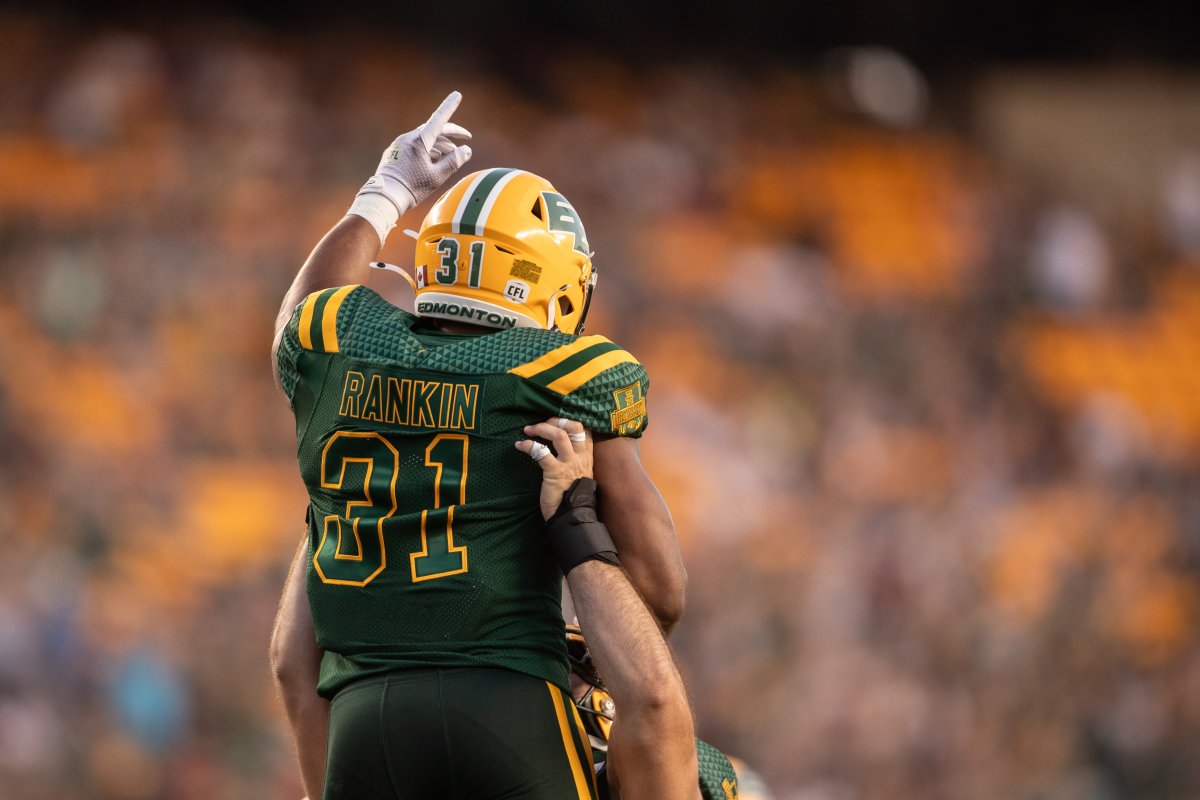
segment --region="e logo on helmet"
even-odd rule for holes
[[[575,209],[566,198],[557,192],[543,191],[541,194],[545,202],[547,210],[547,226],[552,231],[572,234],[574,238],[573,249],[589,257],[591,252],[583,226]]]

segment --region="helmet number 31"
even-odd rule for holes
[[[440,265],[433,275],[438,284],[449,286],[458,283],[460,242],[456,239],[451,237],[443,237],[438,244],[437,250],[442,256]],[[481,241],[474,241],[469,246],[469,264],[467,285],[472,288],[479,288],[480,284],[485,243]]]

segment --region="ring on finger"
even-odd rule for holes
[[[549,455],[550,455],[551,451],[549,447],[541,443],[535,442],[531,448],[529,454],[534,461],[539,461]]]

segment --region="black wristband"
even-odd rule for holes
[[[597,483],[589,478],[579,478],[564,493],[560,506],[547,522],[547,539],[564,575],[583,562],[594,559],[617,566],[621,566],[615,547],[605,525],[598,520],[595,510]]]

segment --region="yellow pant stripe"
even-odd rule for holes
[[[548,388],[560,394],[569,394],[605,370],[622,363],[639,363],[631,354],[623,350],[616,350],[600,355],[569,373],[560,377],[548,384]]]
[[[580,758],[568,727],[568,721],[561,690],[547,681],[547,687],[550,693],[555,709],[565,750],[572,770],[577,790],[578,800],[590,800],[593,796],[588,789],[588,781],[583,774],[583,768]]]
[[[340,288],[332,295],[326,304],[323,312],[322,329],[324,352],[334,353],[339,351],[336,322],[339,309],[348,294],[355,289],[358,285],[349,285]]]
[[[588,771],[591,776],[593,792],[596,797],[599,797],[598,787],[596,783],[596,779],[595,766],[589,737],[577,709],[572,702],[570,707],[579,739],[582,744],[586,754]]]
[[[576,353],[594,345],[604,343],[608,341],[605,337],[599,335],[583,336],[571,343],[553,350],[530,362],[510,370],[510,373],[523,377],[530,377],[553,367]]]

